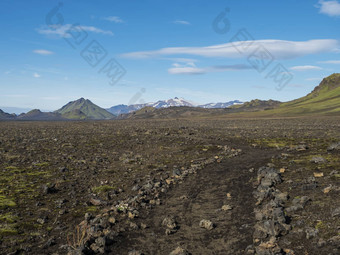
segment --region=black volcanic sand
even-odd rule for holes
[[[256,221],[254,211],[258,207],[253,193],[258,185],[257,172],[259,167],[268,165],[281,173],[283,182],[274,187],[288,194],[284,209],[290,231],[277,237],[278,245],[289,254],[339,254],[340,236],[340,190],[340,148],[330,149],[331,144],[340,142],[340,118],[319,118],[212,120],[214,119],[115,121],[81,122],[0,122],[0,254],[67,254],[67,245],[71,245],[78,251],[77,245],[72,239],[77,225],[84,220],[84,213],[90,213],[94,216],[103,212],[107,212],[119,202],[139,194],[132,187],[144,184],[147,179],[172,176],[175,170],[189,169],[192,165],[210,161],[203,168],[172,185],[159,196],[160,205],[146,201],[147,206],[137,209],[140,215],[132,219],[123,212],[111,212],[118,221],[110,227],[115,234],[113,242],[107,249],[109,254],[127,254],[134,249],[146,254],[168,254],[179,246],[193,254],[244,254],[253,250],[252,243],[259,244],[254,235]],[[175,218],[177,228],[168,236],[162,222],[167,216]],[[309,198],[302,208],[291,210],[295,201],[305,196]],[[231,158],[222,153],[225,147],[243,151]],[[199,227],[200,221],[205,219],[214,223],[215,227],[210,230]],[[233,209],[225,211],[221,210],[223,205],[230,205]]]
[[[250,174],[249,169],[253,167],[259,167],[266,164],[274,154],[272,150],[263,150],[251,149],[238,143],[239,147],[243,148],[244,155],[226,160],[219,164],[213,164],[200,171],[197,175],[187,179],[184,183],[172,190],[163,197],[165,203],[152,210],[145,210],[135,222],[144,223],[149,227],[144,230],[128,232],[122,235],[113,249],[113,254],[127,254],[127,247],[142,251],[146,254],[168,254],[178,246],[182,247],[194,254],[244,254],[245,249],[252,241],[254,218],[253,211],[255,203],[252,193],[254,189],[251,181],[255,174]],[[178,225],[179,229],[175,234],[165,235],[165,228],[161,223],[166,216],[174,216]],[[199,222],[204,219],[210,220],[216,225],[214,229],[209,231],[199,227]],[[229,204],[233,209],[229,211],[221,210],[222,206]]]

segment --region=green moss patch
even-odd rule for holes
[[[99,194],[105,193],[106,192],[111,191],[115,189],[116,188],[108,185],[101,185],[103,186],[93,187],[92,190],[93,192]]]
[[[10,207],[15,207],[16,205],[16,203],[10,199],[6,198],[6,196],[0,195],[0,209],[4,209]]]

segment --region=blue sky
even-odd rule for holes
[[[261,0],[214,1],[192,0],[85,0],[81,1],[1,0],[0,5],[0,27],[2,34],[0,41],[0,107],[38,108],[45,110],[55,110],[70,101],[81,97],[88,98],[103,108],[119,104],[150,102],[177,96],[198,103],[223,102],[232,100],[271,99],[286,101],[301,97],[308,93],[326,76],[340,70],[340,1],[303,1],[289,0],[283,1]],[[108,77],[107,67],[114,58],[118,72]],[[94,56],[93,49],[100,50]]]

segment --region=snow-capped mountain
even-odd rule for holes
[[[160,100],[154,103],[137,104],[129,105],[122,105],[124,104],[114,106],[106,110],[115,115],[124,114],[136,111],[145,107],[163,108],[185,106],[191,107],[212,108],[224,108],[237,104],[241,104],[243,103],[237,100],[224,103],[213,103],[202,105],[198,105],[182,98],[174,97],[176,98],[165,100]]]
[[[192,107],[196,106],[196,105],[188,101],[187,101],[182,98],[175,97],[174,99],[162,100],[158,101],[155,103],[147,103],[146,106],[150,106],[156,108],[164,108],[176,106],[187,106]]]
[[[223,103],[219,102],[221,103],[211,103],[203,105],[199,105],[198,107],[205,108],[226,108],[231,106],[233,105],[242,104],[244,103],[238,100],[235,100],[233,101]]]

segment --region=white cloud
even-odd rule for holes
[[[171,74],[187,74],[191,75],[196,74],[202,74],[206,73],[204,69],[199,68],[195,67],[175,67],[168,69],[168,71]]]
[[[42,49],[39,49],[32,51],[37,54],[44,55],[50,55],[54,54],[54,52]]]
[[[325,52],[333,52],[339,49],[340,43],[339,41],[331,39],[323,39],[319,40],[299,41],[268,40],[246,41],[231,42],[224,44],[205,47],[179,47],[163,48],[158,50],[148,51],[134,52],[123,54],[122,56],[130,58],[147,58],[163,56],[183,54],[188,55],[193,55],[205,57],[226,58],[242,58],[250,56],[262,46],[264,48],[277,59],[290,59],[312,54],[315,54]],[[242,54],[238,51],[242,49]],[[248,44],[248,48],[244,46]]]
[[[320,8],[320,13],[325,14],[329,16],[340,16],[340,4],[339,2],[335,0],[329,1],[320,0],[319,3],[319,5],[317,5],[317,8]]]
[[[111,16],[103,18],[105,20],[116,23],[124,23],[124,22],[120,17],[116,16]]]
[[[322,68],[317,66],[306,65],[304,66],[295,66],[290,68],[291,70],[296,71],[302,71],[317,70],[322,70]]]
[[[36,73],[34,73],[33,76],[35,78],[40,78],[42,76],[40,74]]]
[[[174,63],[172,68],[169,68],[168,71],[169,74],[182,74],[193,75],[209,73],[214,72],[235,71],[238,70],[248,70],[253,68],[251,66],[243,65],[230,65],[212,66],[201,68],[195,67],[197,66],[193,63],[188,63],[184,66],[180,64],[176,63]]]
[[[177,20],[173,21],[174,24],[185,25],[191,25],[191,23],[187,21],[183,20]]]
[[[329,64],[340,64],[340,60],[331,60],[327,61],[321,61],[318,63]]]
[[[38,33],[46,35],[56,35],[62,37],[66,37],[64,38],[70,37],[70,33],[68,31],[72,28],[72,24],[64,24],[66,25],[58,26],[44,26],[38,29],[37,30]],[[85,31],[96,33],[100,34],[113,36],[114,35],[112,31],[108,30],[103,30],[99,28],[92,26],[86,26],[78,25],[80,26],[75,26],[75,29],[79,28]]]
[[[113,36],[114,35],[112,31],[108,30],[104,30],[97,28],[93,26],[80,26],[83,30],[96,33],[100,34],[109,35]]]

